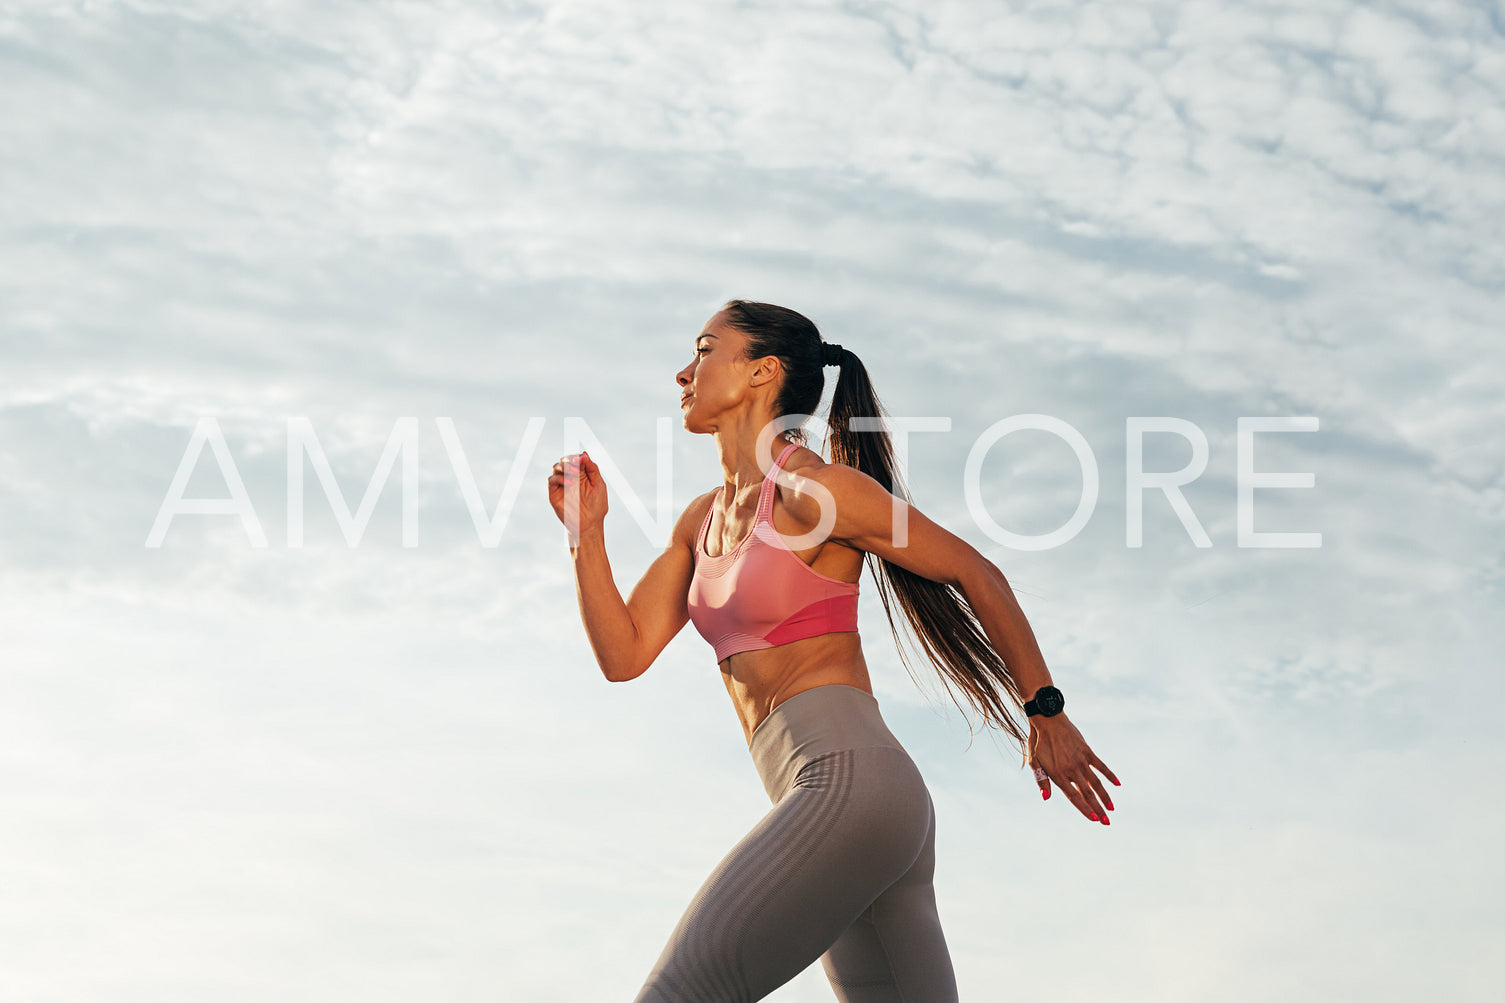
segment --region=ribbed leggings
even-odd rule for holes
[[[634,1003],[750,1003],[765,997],[819,959],[841,1003],[955,1003],[958,991],[933,892],[935,820],[932,800],[916,765],[885,725],[874,696],[854,686],[830,683],[801,692],[777,705],[753,733],[750,752],[773,806],[722,860],[694,895]]]

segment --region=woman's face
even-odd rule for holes
[[[692,431],[706,430],[706,420],[736,404],[748,391],[746,372],[749,362],[743,358],[746,335],[726,322],[723,314],[719,312],[708,321],[694,341],[692,361],[678,373],[676,378],[682,392],[681,409],[686,429]]]

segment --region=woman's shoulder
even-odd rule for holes
[[[821,454],[803,443],[792,443],[796,448],[791,451],[782,466],[785,471],[792,472],[817,469],[831,465]]]
[[[775,482],[780,501],[795,512],[814,504],[812,483],[828,490],[838,489],[842,475],[854,469],[842,464],[825,460],[818,452],[802,444],[797,444],[798,448],[792,451],[782,466],[782,471],[789,476]]]
[[[821,496],[839,501],[850,498],[867,505],[876,499],[886,504],[892,504],[892,493],[870,475],[848,464],[826,460],[817,452],[802,445],[791,453],[784,465],[784,470],[789,476],[778,484],[779,499],[794,512],[814,512],[815,496]]]
[[[889,513],[892,499],[870,476],[851,466],[822,458],[818,453],[803,446],[791,453],[784,467],[789,476],[777,487],[778,499],[791,527],[788,531],[796,534],[809,532],[819,526],[830,515],[872,507],[881,495],[884,514]],[[839,535],[841,523],[828,524],[828,542],[847,547],[853,546]]]

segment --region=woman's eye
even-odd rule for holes
[[[696,349],[696,354],[702,354],[709,351],[708,347],[703,347]]]

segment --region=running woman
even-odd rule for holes
[[[1096,772],[1120,784],[1067,717],[1035,638],[1004,574],[974,548],[913,508],[896,480],[889,434],[852,428],[851,419],[885,414],[855,353],[822,340],[815,324],[797,312],[770,304],[732,299],[710,318],[694,341],[694,359],[677,374],[684,428],[716,442],[724,484],[688,503],[666,547],[624,602],[614,582],[603,539],[608,494],[598,466],[584,453],[562,457],[548,478],[549,501],[569,533],[581,615],[592,650],[607,680],[628,681],[643,674],[688,621],[711,645],[772,807],[725,856],[691,899],[634,1003],[746,1003],[762,999],[819,959],[838,1000],[848,1003],[946,1003],[957,1000],[956,983],[932,888],[936,818],[922,774],[880,715],[857,631],[858,581],[868,563],[897,641],[891,595],[945,681],[1018,744],[1046,799],[1054,783],[1085,819],[1106,826],[1113,803]],[[825,366],[840,368],[830,413],[832,462],[806,447],[800,426],[822,399]],[[1027,733],[1013,720],[1010,704],[1024,710]]]

